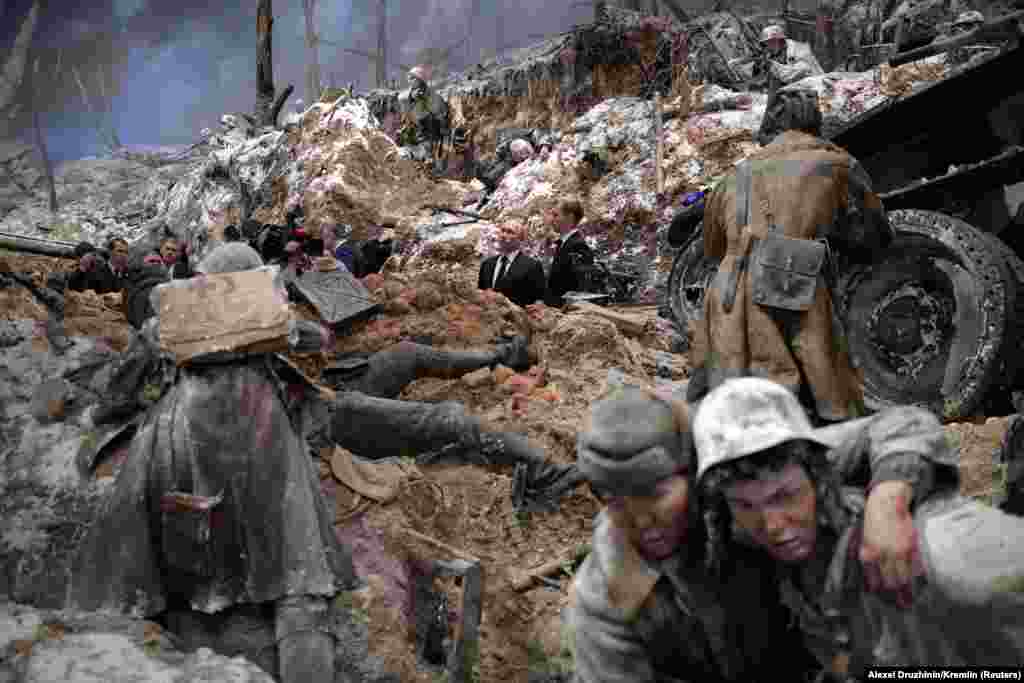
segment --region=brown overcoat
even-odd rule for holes
[[[832,299],[826,279],[821,278],[811,308],[799,314],[763,307],[752,300],[749,267],[738,276],[734,306],[727,312],[721,301],[731,272],[735,270],[752,237],[765,238],[770,219],[786,237],[806,239],[826,238],[833,255],[850,262],[868,262],[891,242],[892,234],[880,200],[870,188],[870,181],[855,159],[843,150],[823,140],[801,132],[787,131],[751,157],[753,175],[749,224],[742,229],[737,226],[737,193],[736,172],[729,175],[713,190],[707,204],[704,225],[705,255],[722,261],[706,295],[703,319],[693,323],[695,365],[705,373],[708,391],[729,377],[752,375],[765,377],[798,391],[804,383],[813,398],[813,407],[821,419],[837,420],[855,417],[863,413],[862,379],[851,358],[840,326],[833,321]]]

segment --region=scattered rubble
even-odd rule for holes
[[[242,115],[224,115],[221,130],[190,151],[140,150],[131,158],[85,160],[61,165],[56,174],[62,213],[50,218],[28,149],[12,147],[0,161],[23,186],[0,185],[0,230],[29,234],[44,225],[55,238],[99,240],[114,231],[142,241],[164,225],[184,236],[198,257],[226,225],[246,217],[281,224],[288,209],[302,205],[309,228],[348,223],[359,240],[391,227],[402,247],[381,272],[363,280],[383,314],[351,326],[332,351],[376,352],[402,339],[424,340],[440,348],[470,348],[493,343],[500,335],[530,334],[533,368],[520,374],[501,366],[453,379],[422,378],[405,389],[400,398],[416,401],[460,401],[494,427],[524,433],[558,463],[574,461],[576,428],[588,405],[605,390],[610,368],[634,381],[681,390],[689,370],[676,333],[653,305],[615,308],[578,304],[561,312],[541,305],[523,311],[499,294],[477,290],[479,260],[494,253],[496,226],[507,219],[524,219],[529,233],[522,251],[543,260],[550,256],[548,212],[566,196],[580,196],[587,210],[586,238],[607,264],[648,274],[642,297],[655,304],[672,262],[662,236],[683,195],[711,182],[756,148],[753,138],[766,105],[765,96],[674,82],[664,92],[664,195],[654,193],[653,106],[642,94],[634,63],[612,69],[587,62],[577,35],[556,37],[442,85],[457,120],[474,122],[485,145],[508,125],[553,128],[551,151],[515,165],[480,210],[485,219],[450,227],[456,218],[424,208],[428,203],[458,209],[480,198],[481,184],[435,180],[390,138],[390,94],[318,102],[287,117],[283,131],[255,127]],[[510,499],[512,473],[493,466],[415,464],[402,460],[369,463],[337,451],[320,457],[321,490],[335,508],[338,536],[351,547],[364,588],[337,600],[353,635],[339,645],[361,662],[368,648],[381,681],[387,671],[404,681],[433,681],[444,667],[424,658],[424,609],[444,614],[441,644],[450,648],[462,626],[462,589],[452,577],[427,576],[428,561],[473,557],[482,563],[484,582],[477,680],[525,680],[536,652],[561,656],[558,622],[570,579],[562,561],[585,552],[599,503],[583,489],[564,499],[558,512],[517,515]],[[9,670],[28,680],[53,680],[57,668],[91,661],[76,680],[268,680],[256,653],[244,659],[210,634],[188,642],[144,622],[90,623],[83,615],[55,616],[40,609],[61,603],[68,559],[114,477],[125,449],[116,439],[104,444],[93,478],[82,478],[75,459],[83,445],[113,438],[89,428],[90,395],[69,389],[62,376],[67,370],[125,348],[131,335],[116,298],[69,292],[65,325],[75,344],[65,356],[53,355],[35,323],[46,313],[25,291],[0,289],[0,450],[0,593],[34,607],[3,606],[0,615],[0,681]],[[834,129],[866,110],[943,75],[941,58],[892,70],[826,74],[791,85],[819,91],[827,128]],[[999,477],[991,456],[1007,426],[1001,419],[946,426],[960,444],[965,494],[989,497]],[[75,265],[58,259],[4,255],[0,267],[31,272],[35,280]],[[316,353],[291,358],[311,377],[318,377],[332,355]],[[100,371],[89,386],[101,393],[105,379]]]

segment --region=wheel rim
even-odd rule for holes
[[[873,308],[870,315],[867,333],[873,351],[884,358],[896,374],[907,377],[919,377],[924,369],[939,361],[945,363],[945,350],[949,348],[953,334],[952,323],[955,313],[955,299],[929,289],[920,282],[906,282],[887,293]]]
[[[973,414],[1000,371],[1007,306],[1012,306],[1013,294],[1007,287],[1004,259],[987,247],[984,235],[962,221],[938,213],[909,210],[889,213],[897,237],[878,263],[847,270],[839,286],[839,307],[844,319],[851,354],[863,371],[865,404],[875,410],[898,404],[919,404],[951,420]]]

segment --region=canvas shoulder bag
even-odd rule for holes
[[[808,310],[813,303],[828,253],[828,244],[823,240],[798,239],[786,237],[775,223],[771,212],[769,199],[763,200],[768,228],[765,238],[758,241],[754,251],[750,270],[753,301],[762,306],[800,312]]]

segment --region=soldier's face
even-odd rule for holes
[[[614,497],[607,500],[608,512],[614,524],[625,532],[629,540],[643,557],[653,560],[665,559],[675,553],[685,540],[688,528],[688,500],[689,486],[684,470],[676,475],[664,479],[657,484],[651,494],[646,496],[626,496]]]
[[[814,552],[817,531],[816,514],[816,490],[801,464],[791,463],[780,471],[764,470],[758,479],[735,482],[726,488],[725,495],[735,524],[752,540],[780,562],[799,563],[808,560]]]

